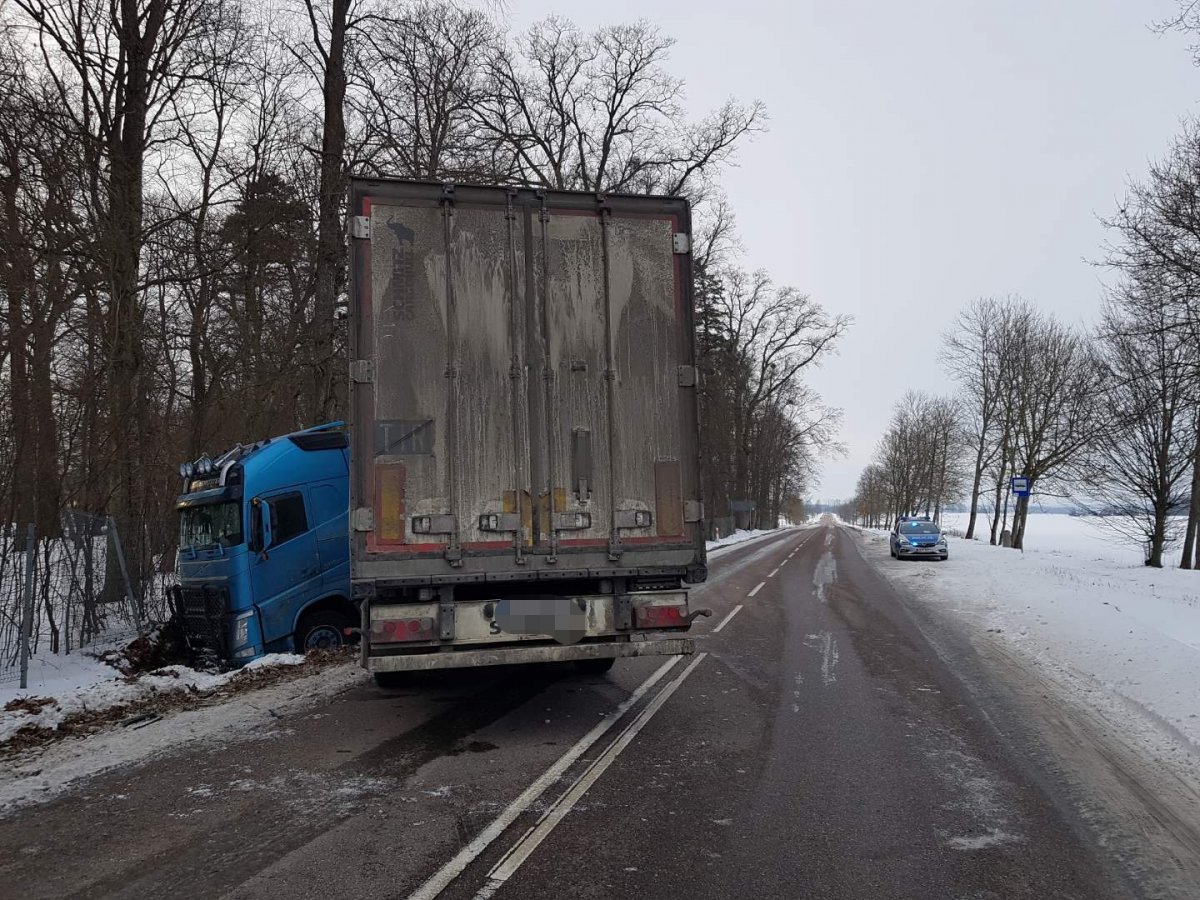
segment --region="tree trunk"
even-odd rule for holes
[[[1167,519],[1167,511],[1163,502],[1156,502],[1155,507],[1153,524],[1148,557],[1146,561],[1147,566],[1157,568],[1163,568],[1162,559],[1166,535]]]
[[[139,32],[143,24],[133,3],[122,2],[121,42],[131,61],[123,82],[124,102],[119,125],[108,136],[109,178],[101,238],[106,255],[108,299],[106,349],[108,353],[107,399],[109,456],[114,463],[108,472],[114,514],[124,545],[135,593],[142,552],[140,523],[147,483],[142,459],[143,435],[148,429],[144,376],[145,353],[144,312],[139,282],[144,220],[144,157],[146,152],[150,54],[158,38],[150,19],[161,25],[161,18],[148,16],[145,36]],[[106,599],[114,599],[113,587],[121,581],[118,570],[109,563],[105,588]]]
[[[1196,445],[1194,450],[1193,471],[1189,511],[1180,567],[1185,569],[1200,568],[1200,553],[1197,549],[1198,539],[1198,530],[1200,530],[1200,427],[1198,427],[1196,437]],[[1195,561],[1192,560],[1195,552]]]
[[[336,300],[343,260],[342,210],[344,199],[344,158],[346,137],[344,115],[346,87],[345,42],[349,11],[352,0],[332,0],[328,53],[325,60],[323,91],[324,111],[318,205],[318,233],[316,287],[312,327],[312,341],[314,384],[309,412],[314,422],[327,421],[335,413],[337,379],[334,338]]]
[[[29,480],[15,475],[26,466],[35,448],[34,424],[29,407],[29,361],[27,353],[28,337],[26,309],[34,282],[32,263],[22,232],[18,193],[22,169],[15,153],[4,162],[13,176],[0,183],[3,192],[4,258],[0,260],[0,286],[7,299],[6,319],[8,348],[9,394],[12,433],[11,440],[13,475],[11,483],[11,508],[6,511],[7,520],[17,525],[14,550],[24,550],[25,526],[35,519],[35,492]]]
[[[1013,549],[1023,550],[1023,544],[1026,527],[1030,498],[1027,494],[1018,497],[1013,520],[1013,540],[1012,545]]]
[[[994,492],[993,505],[993,513],[990,540],[990,544],[994,546],[998,544],[1002,532],[1007,523],[1007,497],[1004,491],[1004,469],[1002,468],[998,477]]]
[[[983,462],[984,448],[982,440],[977,451],[971,496],[968,525],[965,534],[965,539],[970,540],[974,539],[978,509],[978,503],[980,495],[983,473]]]

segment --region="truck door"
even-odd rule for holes
[[[253,594],[261,615],[264,640],[270,642],[291,635],[297,613],[320,586],[320,567],[316,534],[312,528],[303,490],[289,489],[259,497],[269,514],[269,542],[265,549],[251,557],[251,581]]]

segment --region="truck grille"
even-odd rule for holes
[[[219,664],[228,659],[228,648],[226,644],[229,593],[227,587],[214,585],[180,585],[179,590],[179,614],[187,640],[198,656],[209,658],[211,662]]]

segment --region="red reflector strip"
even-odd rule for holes
[[[641,628],[661,628],[682,627],[688,624],[683,606],[664,606],[642,606],[634,608],[636,627]]]
[[[430,641],[435,639],[434,632],[434,619],[427,617],[389,620],[377,620],[372,622],[371,637],[373,642],[386,643],[413,641]]]

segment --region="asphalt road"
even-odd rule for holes
[[[437,676],[388,692],[365,683],[233,745],[200,745],[92,780],[51,802],[0,819],[0,897],[335,898],[680,898],[1077,898],[1081,900],[1144,896],[1100,849],[1034,751],[1001,726],[1003,711],[981,706],[968,655],[935,650],[893,589],[863,560],[849,532],[827,526],[788,532],[726,552],[712,563],[710,581],[692,596],[716,614],[695,627],[700,652],[691,658],[622,660],[607,677],[580,677],[560,668],[480,671]]]

